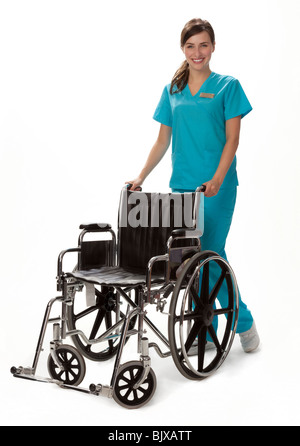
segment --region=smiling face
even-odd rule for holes
[[[215,46],[211,41],[210,37],[207,31],[203,31],[190,37],[185,43],[182,49],[185,55],[187,61],[191,70],[201,71],[209,68],[209,64],[211,57],[212,53],[214,52]]]

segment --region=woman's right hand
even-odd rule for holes
[[[131,186],[129,190],[135,191],[133,190],[135,190],[141,186],[143,182],[143,179],[141,177],[137,177],[135,180],[127,181],[126,180],[125,184],[131,184]]]

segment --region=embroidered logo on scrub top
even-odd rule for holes
[[[202,92],[200,93],[200,97],[207,98],[214,98],[215,94],[210,93],[206,93]]]

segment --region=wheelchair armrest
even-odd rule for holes
[[[113,230],[111,225],[107,223],[90,223],[86,224],[82,224],[78,227],[82,230],[78,239],[78,246],[82,247],[81,256],[79,263],[83,268],[82,264],[89,265],[89,268],[92,268],[90,261],[86,262],[82,259],[92,256],[93,259],[92,264],[98,255],[97,252],[99,249],[107,253],[111,253],[109,259],[110,257],[110,265],[114,266],[116,258],[116,236]],[[111,241],[101,240],[97,241],[83,242],[84,237],[88,233],[110,233],[112,239]],[[86,245],[89,244],[89,246]]]
[[[88,224],[81,224],[79,227],[79,229],[84,229],[88,231],[98,231],[96,232],[106,231],[112,228],[112,227],[110,224],[106,223],[90,223]]]
[[[161,261],[168,262],[169,258],[169,255],[167,254],[163,254],[165,255],[161,255],[153,257],[148,261],[147,269],[146,274],[147,297],[147,300],[146,300],[148,303],[151,302],[151,282],[152,270],[154,263]]]
[[[180,237],[193,238],[193,237],[197,238],[202,236],[202,234],[203,234],[201,230],[193,228],[180,228],[182,229],[177,229],[173,230],[171,234],[173,238]]]
[[[73,248],[61,251],[58,257],[57,268],[57,291],[62,291],[62,285],[63,281],[62,277],[64,274],[62,268],[63,259],[65,255],[66,254],[72,252],[78,252],[78,254],[81,250],[80,246],[76,248]]]

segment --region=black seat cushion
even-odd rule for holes
[[[69,277],[73,277],[78,279],[84,281],[100,285],[117,286],[132,286],[146,283],[146,274],[142,274],[140,269],[127,269],[120,267],[102,267],[98,269],[84,270],[75,271],[71,273],[67,273]],[[152,283],[163,283],[165,278],[161,275],[152,275],[151,278]]]

